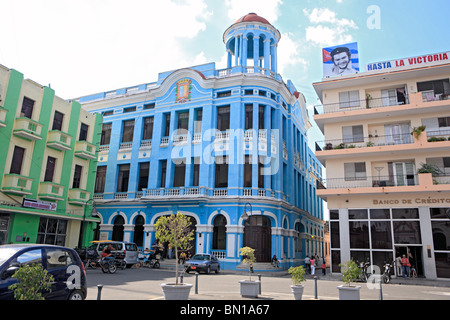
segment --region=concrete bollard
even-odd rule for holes
[[[315,299],[318,299],[318,287],[317,283],[318,277],[314,277],[315,287]]]
[[[101,292],[103,287],[104,286],[100,284],[98,285],[97,286],[98,290],[97,295],[97,300],[101,300]]]
[[[195,294],[198,294],[198,277],[199,273],[197,271],[195,274]]]
[[[258,274],[259,286],[259,294],[261,294],[261,274]]]

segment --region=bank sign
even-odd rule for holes
[[[392,71],[398,68],[405,67],[419,67],[426,64],[439,62],[444,63],[450,63],[450,52],[446,52],[442,53],[432,54],[409,58],[387,61],[375,63],[371,63],[366,65],[366,72],[381,70],[386,71]]]

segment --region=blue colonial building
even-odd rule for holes
[[[191,217],[196,233],[192,251],[199,253],[214,253],[221,261],[223,269],[235,269],[242,262],[238,250],[244,246],[255,247],[257,262],[270,262],[274,254],[280,259],[282,268],[302,263],[305,256],[313,254],[323,256],[324,225],[322,200],[316,196],[316,181],[321,179],[322,167],[308,146],[307,132],[310,127],[304,97],[289,80],[285,83],[277,71],[277,47],[281,33],[266,20],[252,13],[241,18],[224,32],[223,38],[228,54],[228,67],[218,70],[213,63],[160,73],[156,82],[81,97],[77,100],[90,112],[102,112],[104,119],[98,161],[94,200],[101,219],[98,232],[99,239],[135,241],[141,248],[150,248],[155,239],[155,222],[159,217],[179,212]]]

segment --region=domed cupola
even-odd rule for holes
[[[278,43],[281,37],[280,32],[274,27],[264,18],[259,16],[255,13],[249,13],[239,19],[224,32],[223,38],[228,54],[227,68],[230,69],[236,67],[243,67],[247,68],[247,72],[251,72],[251,67],[254,68],[253,72],[266,74],[277,73],[277,49]]]

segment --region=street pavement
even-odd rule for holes
[[[115,274],[104,274],[100,269],[92,270],[87,270],[88,292],[87,300],[98,300],[98,285],[102,286],[100,300],[164,300],[161,284],[175,281],[175,271],[174,266],[166,266],[162,265],[161,269],[133,268],[124,270],[118,269]],[[286,271],[270,272],[261,272],[261,294],[256,298],[241,298],[240,293],[239,280],[249,279],[249,272],[223,270],[218,274],[201,274],[197,277],[193,274],[185,274],[183,282],[193,284],[189,297],[191,301],[214,300],[252,300],[256,301],[271,300],[294,300],[293,295],[290,291],[291,279]],[[409,300],[450,300],[450,281],[441,281],[418,279],[394,279],[392,284],[383,284],[380,291],[378,284],[357,283],[361,288],[361,300]],[[303,297],[303,300],[338,300],[338,286],[342,284],[338,276],[330,275],[323,276],[319,275],[317,282],[307,275]],[[258,274],[254,273],[251,278],[258,281]]]

